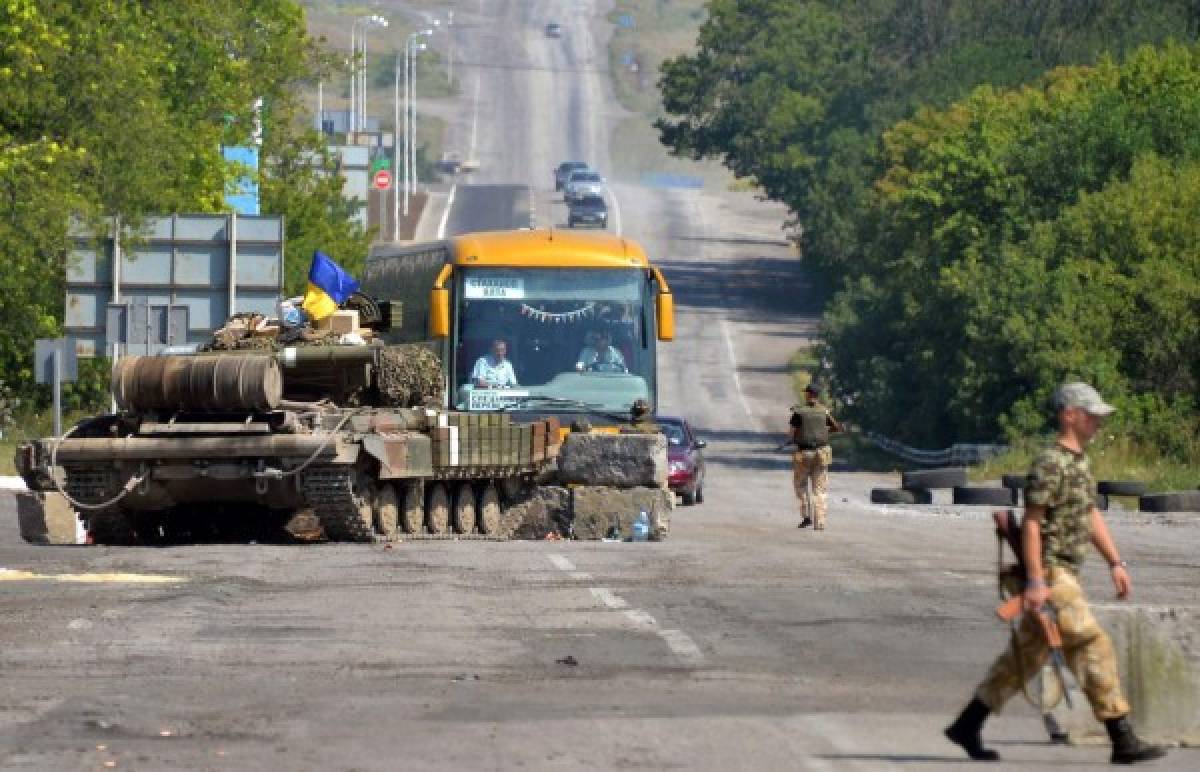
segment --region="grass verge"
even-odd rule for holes
[[[1097,440],[1089,450],[1088,455],[1093,474],[1097,480],[1124,480],[1145,482],[1152,492],[1194,490],[1200,482],[1200,471],[1196,465],[1165,457],[1156,450],[1124,438],[1108,436]],[[1017,443],[1006,453],[971,469],[970,475],[973,480],[997,479],[1003,474],[1023,474],[1028,471],[1035,456],[1050,440],[1044,438]]]
[[[40,413],[28,412],[19,413],[13,417],[12,423],[4,428],[3,435],[0,439],[0,475],[9,476],[16,474],[14,457],[17,446],[29,440],[53,436],[53,413],[48,410]],[[63,419],[64,431],[68,430],[81,419],[94,414],[83,411],[72,411],[64,414]]]

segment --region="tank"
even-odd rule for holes
[[[124,545],[230,535],[249,525],[304,523],[334,541],[369,542],[397,539],[507,539],[520,524],[507,515],[559,452],[562,434],[556,418],[519,423],[506,414],[463,414],[442,409],[443,374],[438,356],[420,345],[387,345],[380,340],[358,345],[328,345],[328,339],[286,345],[249,338],[224,346],[219,334],[207,351],[151,357],[124,357],[113,367],[112,390],[118,411],[80,421],[62,440],[40,439],[17,448],[17,469],[32,490],[61,492],[69,499],[95,543]]]

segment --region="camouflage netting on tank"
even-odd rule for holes
[[[386,347],[380,355],[377,388],[387,405],[394,407],[416,407],[441,404],[443,397],[443,378],[440,360],[431,350],[418,345],[398,345]]]

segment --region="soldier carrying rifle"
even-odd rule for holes
[[[1044,605],[1054,612],[1065,658],[1086,695],[1096,718],[1104,723],[1112,742],[1112,763],[1129,764],[1165,756],[1165,749],[1144,743],[1136,736],[1128,719],[1130,708],[1121,690],[1113,644],[1091,613],[1077,577],[1090,541],[1108,562],[1118,598],[1127,598],[1131,589],[1131,579],[1095,502],[1095,486],[1084,450],[1106,417],[1114,411],[1089,384],[1078,382],[1061,385],[1054,396],[1059,431],[1055,443],[1041,452],[1033,463],[1026,495],[1025,515],[1021,528],[1021,556],[1026,574],[1022,600],[1024,614],[1007,650],[993,664],[974,696],[953,724],[945,730],[946,737],[963,748],[972,760],[998,760],[999,754],[983,746],[981,729],[989,714],[998,710],[1042,668],[1054,644],[1044,630]]]
[[[810,382],[805,388],[805,404],[793,406],[790,421],[791,442],[796,447],[793,459],[793,482],[801,513],[800,529],[812,525],[815,530],[824,530],[826,523],[826,505],[828,478],[828,469],[832,462],[832,450],[829,443],[830,432],[841,432],[843,427],[818,400],[819,394],[816,386]]]

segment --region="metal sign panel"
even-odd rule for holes
[[[54,374],[55,352],[61,352],[59,380],[63,382],[71,382],[77,380],[78,374],[76,347],[66,338],[36,339],[35,344],[35,354],[34,361],[35,381],[39,384],[52,384],[54,380]]]
[[[144,297],[135,297],[129,304],[108,304],[105,331],[106,350],[112,350],[113,344],[119,344],[123,354],[144,355],[153,355],[166,346],[188,343],[189,307],[167,304],[152,304]]]
[[[113,356],[112,343],[128,342],[150,351],[166,343],[202,343],[236,311],[275,315],[283,281],[283,218],[276,216],[244,216],[233,214],[202,214],[147,218],[135,238],[112,239],[111,234],[99,237],[78,225],[72,233],[75,240],[68,266],[64,332],[74,343],[79,356]],[[147,312],[110,311],[110,305],[121,309],[144,300]],[[187,326],[181,340],[178,330],[181,323]]]

